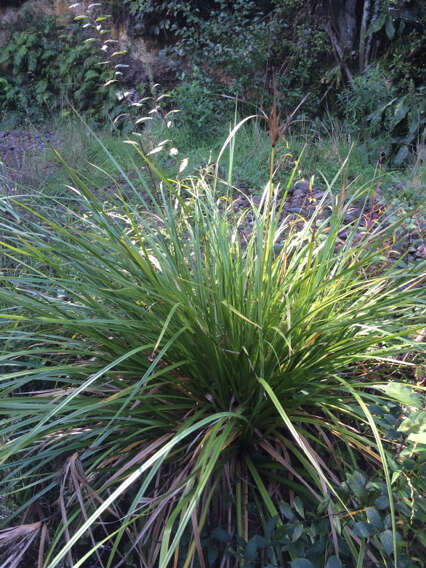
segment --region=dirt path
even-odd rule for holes
[[[34,130],[13,129],[11,130],[0,130],[0,193],[6,194],[13,193],[16,187],[22,184],[27,185],[32,185],[43,176],[50,174],[57,166],[42,157],[48,148],[48,144],[56,145],[60,142],[58,134],[45,130],[38,131]]]

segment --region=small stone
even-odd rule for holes
[[[248,184],[242,181],[237,181],[235,184],[239,192],[244,192],[242,193],[249,194],[250,192],[250,188]]]
[[[261,201],[261,197],[257,196],[253,195],[255,196],[252,196],[252,201],[255,206],[259,206],[259,205]]]
[[[421,259],[426,258],[426,247],[422,245],[418,247],[415,252],[416,256]]]
[[[302,190],[305,192],[309,190],[309,184],[308,182],[304,180],[299,180],[301,181],[297,181],[294,185],[294,189],[297,190]]]
[[[290,202],[290,206],[301,206],[304,202],[305,201],[303,197],[299,197],[295,196]]]
[[[348,212],[345,217],[344,220],[345,223],[350,223],[358,219],[361,215],[361,211],[358,209],[353,209]]]

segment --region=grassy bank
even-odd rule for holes
[[[349,186],[355,180],[358,185],[380,176],[378,183],[389,203],[396,197],[407,205],[419,204],[423,201],[426,178],[425,154],[422,148],[404,168],[398,169],[391,166],[381,154],[384,142],[379,139],[363,140],[355,137],[345,125],[337,120],[330,118],[322,121],[293,124],[286,132],[284,140],[277,150],[275,181],[284,182],[292,171],[296,159],[303,153],[303,157],[295,174],[296,179],[315,177],[315,184],[324,186],[323,177],[331,181],[337,174],[339,182],[344,182]],[[162,151],[154,157],[166,174],[174,178],[183,159],[188,160],[184,175],[192,175],[210,163],[214,163],[232,127],[232,121],[214,130],[214,134],[195,132],[184,122],[175,127],[167,128],[161,120],[154,120],[146,124],[141,136],[147,152],[157,148],[162,141]],[[52,120],[48,125],[49,138],[71,166],[90,175],[101,183],[106,183],[106,178],[89,166],[89,162],[105,170],[107,175],[115,175],[115,169],[99,143],[98,138],[117,159],[126,173],[135,168],[135,157],[123,143],[128,137],[108,129],[102,130],[96,129],[94,136],[85,125],[76,119],[72,121]],[[260,116],[241,127],[235,137],[236,143],[233,151],[232,178],[234,186],[239,184],[260,195],[269,176],[265,165],[269,160],[270,142],[264,118]],[[24,145],[20,151],[18,138],[15,153],[23,155],[18,166],[12,165],[9,172],[3,167],[3,183],[7,183],[8,173],[11,178],[28,170],[27,183],[34,188],[46,188],[47,193],[54,194],[67,183],[67,176],[62,168],[53,168],[55,161],[51,151],[39,149],[29,153]],[[29,132],[40,133],[43,141],[44,127],[28,127]],[[228,168],[227,153],[222,160],[222,174]],[[9,132],[8,125],[5,121],[0,131]],[[169,153],[173,149],[179,149],[179,154]]]

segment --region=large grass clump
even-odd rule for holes
[[[5,263],[0,288],[3,349],[0,408],[1,490],[12,509],[0,541],[16,561],[37,541],[40,566],[83,565],[92,553],[102,566],[207,566],[204,536],[220,526],[244,540],[266,528],[271,517],[285,544],[271,552],[270,566],[321,566],[358,565],[381,562],[384,553],[380,538],[362,539],[352,530],[353,502],[341,496],[341,481],[361,463],[372,470],[382,468],[387,486],[393,563],[397,564],[396,526],[386,447],[382,441],[382,423],[374,418],[371,408],[402,394],[414,401],[398,383],[389,383],[385,369],[407,364],[398,356],[422,348],[415,340],[423,313],[419,285],[422,266],[401,270],[389,261],[392,228],[384,221],[367,230],[359,223],[343,224],[350,203],[343,204],[330,186],[312,219],[293,223],[280,215],[288,188],[267,185],[261,203],[243,212],[234,209],[232,196],[212,174],[176,183],[161,176],[157,188],[117,185],[112,206],[92,194],[90,182],[69,169],[80,202],[55,200],[55,221],[35,205],[33,196],[9,203],[9,213],[1,220],[2,246]],[[324,551],[308,556],[294,545],[295,535],[285,540],[286,522],[282,502],[314,511],[319,507],[329,529]],[[362,199],[362,188],[353,198]]]

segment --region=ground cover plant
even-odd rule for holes
[[[416,371],[415,353],[421,350],[424,313],[421,263],[399,267],[392,257],[392,236],[401,220],[391,225],[385,217],[367,229],[360,220],[344,222],[352,202],[368,195],[369,185],[361,185],[348,200],[334,178],[311,219],[291,222],[279,215],[294,178],[279,186],[270,175],[261,200],[241,213],[233,207],[233,192],[224,179],[232,179],[233,135],[221,154],[229,168],[220,178],[214,165],[193,178],[166,178],[152,161],[148,164],[159,180],[153,186],[141,167],[137,178],[130,177],[109,153],[118,174],[104,201],[92,180],[67,166],[73,200],[34,195],[6,200],[8,209],[1,222],[2,253],[7,262],[1,276],[0,300],[3,347],[0,413],[2,492],[10,510],[0,537],[4,562],[17,566],[24,556],[40,566],[89,566],[93,554],[100,566],[211,566],[238,561],[251,567],[259,554],[261,566],[410,566],[409,547],[401,551],[399,516],[408,499],[394,478],[398,468],[391,457],[400,441],[391,442],[389,415],[401,415],[400,405],[420,409],[421,401],[407,384],[407,373]],[[407,516],[417,517],[421,503],[411,498]],[[149,162],[133,139],[135,156]],[[269,169],[274,171],[275,143]]]

